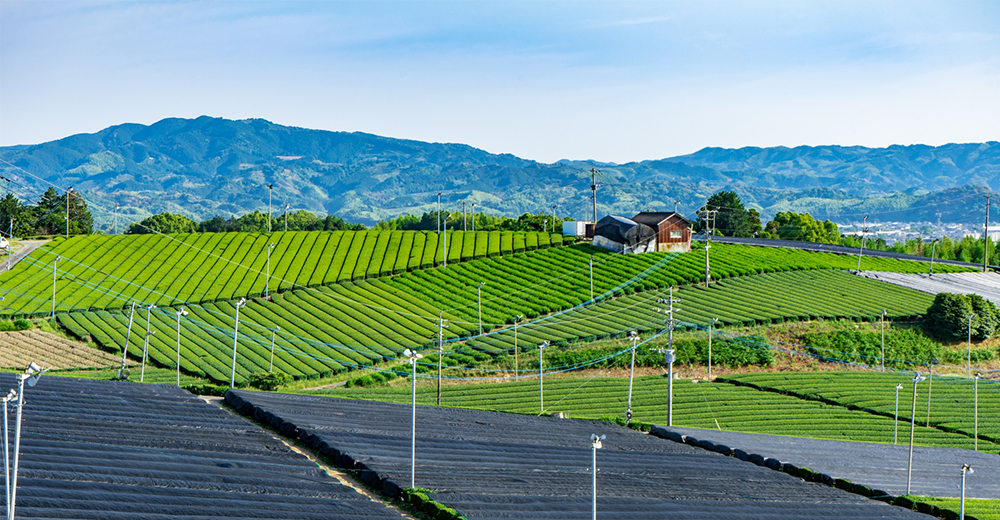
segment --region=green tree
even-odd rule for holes
[[[715,229],[725,236],[744,237],[752,237],[762,231],[759,213],[754,210],[747,210],[739,198],[735,191],[722,191],[709,197],[703,209],[717,210],[715,221]]]
[[[190,218],[180,215],[165,212],[146,218],[140,222],[131,224],[126,234],[173,233],[191,233],[197,231],[198,225]]]
[[[997,332],[1000,332],[1000,310],[990,301],[977,294],[969,294],[966,297],[975,316],[973,320],[973,337],[979,340],[984,340],[996,336]]]
[[[955,340],[965,338],[968,330],[968,317],[973,311],[972,307],[968,298],[958,294],[946,293],[938,293],[935,298],[925,317],[923,325],[926,332],[931,336],[941,340]]]
[[[13,228],[13,237],[22,237],[34,233],[34,222],[32,208],[24,204],[11,193],[9,193],[2,199],[0,199],[0,231],[5,237],[10,234]]]
[[[828,220],[821,222],[817,221],[809,213],[798,213],[790,212],[779,212],[772,221],[768,222],[765,230],[768,235],[785,240],[790,240],[816,242],[836,244],[841,242],[839,230],[835,223]]]

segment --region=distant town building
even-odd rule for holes
[[[632,221],[649,226],[655,230],[657,243],[656,250],[662,252],[687,252],[691,250],[692,222],[678,213],[674,212],[642,212],[632,217]]]
[[[620,216],[609,215],[598,221],[594,229],[593,245],[624,254],[635,254],[656,251],[656,231],[651,227]]]

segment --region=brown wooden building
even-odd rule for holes
[[[691,250],[692,222],[678,213],[674,212],[641,212],[630,219],[636,222],[647,225],[656,230],[657,242],[657,251],[664,252],[686,252]]]

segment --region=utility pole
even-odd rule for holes
[[[938,239],[935,239],[932,243],[932,253],[928,278],[931,278],[933,274],[933,264],[934,260],[936,243],[938,242]]]
[[[114,232],[113,234],[117,235],[117,217],[118,209],[120,208],[120,204],[116,204],[114,212]]]
[[[268,222],[268,233],[272,233],[272,202],[273,184],[268,184],[267,187],[269,191],[269,201]]]
[[[467,221],[466,210],[466,201],[462,201],[463,215],[463,232],[468,231]]]
[[[861,261],[863,254],[864,244],[866,235],[869,230],[867,226],[867,221],[869,217],[866,215],[864,218],[863,223],[862,236],[861,247],[859,253],[858,264],[857,266],[856,275],[861,275]]]
[[[706,208],[699,212],[699,216],[705,223],[706,234],[705,255],[705,287],[708,288],[710,280],[710,261],[709,256],[710,242],[710,238],[714,232],[715,223],[718,210],[711,210],[706,207]]]
[[[988,227],[989,223],[990,203],[991,194],[988,193],[983,196],[986,198],[986,219],[984,229],[984,256],[983,273],[987,272],[988,258],[988,250],[989,240]]]
[[[68,240],[69,236],[70,214],[70,198],[73,191],[73,187],[69,187],[67,191],[66,200],[66,237]]]
[[[439,330],[438,339],[438,367],[437,390],[437,406],[441,406],[441,389],[442,369],[443,347],[443,329],[449,327],[443,317],[443,311],[439,315],[438,326]]]
[[[679,310],[674,308],[673,303],[681,303],[681,299],[673,299],[673,287],[670,287],[669,299],[658,299],[658,303],[664,303],[668,304],[668,309],[656,308],[652,309],[656,312],[664,313],[668,315],[667,323],[668,331],[668,346],[667,350],[661,349],[656,350],[665,354],[665,362],[668,366],[668,426],[672,426],[672,400],[673,365],[675,358],[675,351],[673,347],[673,332],[675,325],[674,313]]]
[[[592,197],[593,221],[596,225],[597,219],[596,196],[596,191],[599,186],[596,182],[596,175],[601,172],[591,167],[590,173],[592,174],[592,185],[591,183]]]
[[[287,216],[290,205],[286,203],[284,206],[284,213],[283,217],[284,221],[284,231],[287,232]]]
[[[476,204],[474,203],[475,202],[471,203],[471,221],[472,219],[471,231],[475,232],[475,227],[476,217],[475,208]]]
[[[553,205],[552,208],[552,219],[553,227],[552,232],[554,233],[558,232],[556,230],[556,213],[555,211],[557,207],[557,205]]]

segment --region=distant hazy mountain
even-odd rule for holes
[[[368,134],[323,131],[281,126],[260,119],[236,121],[201,116],[196,119],[166,119],[151,125],[125,124],[37,145],[0,148],[0,157],[18,168],[0,162],[0,171],[16,194],[34,201],[46,186],[39,178],[63,187],[72,186],[102,208],[122,204],[123,222],[165,210],[200,219],[267,209],[268,184],[273,184],[273,212],[279,215],[286,203],[292,208],[337,214],[348,220],[370,224],[381,218],[433,209],[440,191],[445,209],[460,210],[462,202],[477,204],[477,210],[510,215],[543,211],[585,219],[590,211],[590,168],[599,168],[598,214],[631,213],[644,209],[671,209],[677,199],[683,212],[694,212],[715,190],[736,189],[747,204],[759,208],[766,217],[783,210],[807,211],[834,220],[855,220],[861,214],[884,212],[883,220],[937,220],[974,223],[982,217],[966,204],[983,191],[966,185],[1000,186],[1000,143],[875,148],[830,146],[786,148],[705,149],[687,156],[622,164],[566,160],[547,165],[506,154],[496,155],[465,145],[392,139]],[[110,213],[94,207],[97,224],[110,222]]]

